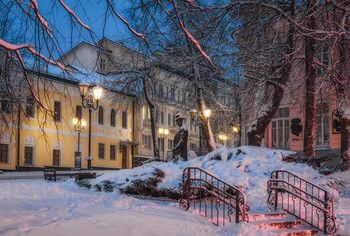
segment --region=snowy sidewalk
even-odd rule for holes
[[[13,171],[15,172],[0,171],[0,180],[4,180],[21,179],[44,179],[44,171]],[[103,175],[105,173],[112,172],[111,170],[107,171],[96,171],[92,170],[94,171],[87,171],[90,172],[96,172],[97,176],[99,175]],[[61,173],[59,172],[66,173],[70,171],[68,171],[57,171],[57,173]],[[63,178],[69,178],[69,176],[65,177]],[[83,170],[82,172],[87,172]],[[62,178],[64,177],[59,177]]]

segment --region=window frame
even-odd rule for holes
[[[272,118],[271,123],[271,139],[272,143],[271,144],[272,148],[277,148],[284,149],[289,148],[290,142],[290,136],[289,134],[290,132],[289,107],[279,107],[274,117]],[[282,133],[282,138],[281,140],[280,133],[281,131]],[[288,114],[285,114],[286,111],[288,111]],[[274,140],[276,140],[275,144]]]
[[[26,102],[26,116],[32,118],[36,117],[35,116],[35,102],[33,98],[31,97],[27,97]]]
[[[116,155],[116,149],[117,151],[116,145],[111,144],[110,147],[110,160],[117,160]]]
[[[53,166],[60,166],[61,158],[61,150],[59,149],[53,149]],[[55,165],[56,162],[58,162],[58,165]]]
[[[123,129],[127,129],[128,127],[127,128],[128,124],[127,126],[128,121],[127,123],[128,118],[127,111],[123,111],[122,114],[122,127]]]
[[[24,147],[24,165],[33,165],[34,163],[34,147],[26,145]],[[30,164],[27,159],[27,154],[30,153],[26,150],[29,149],[32,151],[30,152],[31,154],[30,158],[31,160]]]
[[[75,117],[79,119],[82,119],[82,106],[80,105],[76,105],[76,110]]]
[[[0,163],[9,163],[9,144],[7,143],[0,143]],[[5,147],[6,145],[6,150],[2,147]],[[5,155],[2,154],[6,153],[5,154]]]
[[[98,143],[98,158],[101,159],[105,159],[105,144],[103,143]]]
[[[54,101],[54,121],[57,122],[61,122],[61,102],[59,101]]]
[[[104,125],[104,110],[103,106],[99,106],[98,111],[98,124],[100,125]]]
[[[111,109],[110,116],[110,123],[111,127],[116,127],[116,113],[114,109]]]

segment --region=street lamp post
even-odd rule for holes
[[[198,126],[199,124],[199,148],[200,152],[202,152],[202,141],[203,125],[204,125],[201,119],[200,118],[201,114],[198,115],[196,110],[195,109],[191,109],[193,110],[190,110],[190,116],[192,123],[194,126]],[[204,119],[205,117],[205,122],[208,123],[208,121],[211,115],[211,110],[207,108],[203,111]],[[202,153],[200,153],[201,156]]]
[[[164,161],[164,155],[165,149],[164,145],[165,147],[164,143],[165,143],[164,141],[168,134],[169,134],[169,130],[164,128],[159,128],[159,133],[162,141],[162,145],[163,159]]]
[[[77,166],[77,158],[81,158],[80,149],[80,133],[83,132],[86,125],[86,120],[84,119],[74,117],[73,120],[74,129],[78,134],[78,155],[75,160],[75,167],[77,168],[81,168],[81,164],[80,162],[80,167]]]
[[[82,99],[82,106],[87,109],[88,107],[89,111],[89,137],[88,154],[87,158],[86,158],[88,162],[88,169],[91,169],[91,162],[93,158],[91,156],[91,116],[92,110],[97,110],[99,106],[99,102],[101,98],[102,94],[102,89],[100,86],[96,86],[89,88],[89,84],[87,83],[79,83],[79,87],[80,95]],[[87,92],[89,92],[88,94],[87,96]]]

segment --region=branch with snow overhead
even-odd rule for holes
[[[148,40],[147,42],[146,36],[134,30],[126,20],[119,14],[118,13],[115,9],[111,2],[108,0],[106,0],[108,4],[112,9],[114,14],[127,26],[130,31],[138,37],[141,38],[148,46]]]
[[[34,91],[31,83],[29,79],[27,74],[25,65],[20,52],[20,49],[28,49],[33,56],[37,56],[49,63],[59,67],[60,68],[64,71],[66,71],[66,68],[62,64],[55,61],[53,61],[47,58],[43,55],[36,51],[31,44],[25,44],[17,45],[11,44],[1,39],[0,40],[0,46],[7,51],[11,51],[15,52],[20,63],[23,69],[24,75],[28,85],[29,85],[33,97],[38,104],[46,110],[50,111],[49,110],[40,100],[36,95]]]
[[[176,12],[176,17],[182,29],[186,36],[191,42],[195,44],[196,47],[205,58],[209,61],[211,65],[215,68],[215,66],[213,62],[210,57],[205,53],[200,44],[191,34],[185,27],[183,23],[180,19],[176,4],[175,4],[174,0],[172,0],[172,5],[174,6],[175,14]],[[157,1],[161,8],[165,11],[168,16],[170,16],[169,11],[165,9],[159,0],[157,0]],[[192,3],[191,6],[194,6],[199,8],[198,6],[193,4],[193,1],[189,0],[187,0],[184,2]],[[202,9],[201,7],[200,9]]]

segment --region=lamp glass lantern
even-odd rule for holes
[[[190,116],[193,121],[196,117],[196,113],[198,112],[194,109],[193,109],[191,110],[190,111]]]
[[[102,87],[98,86],[95,86],[93,89],[93,95],[95,100],[98,101],[101,99],[102,93]]]
[[[211,114],[211,110],[209,109],[205,109],[204,112],[204,116],[205,118],[209,118]]]
[[[79,89],[81,97],[85,97],[86,96],[89,85],[90,84],[86,83],[82,82],[83,83],[79,83]]]

